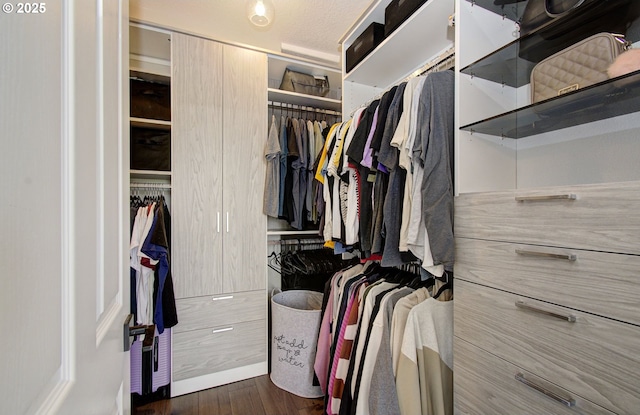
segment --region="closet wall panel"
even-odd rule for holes
[[[266,249],[266,218],[262,211],[262,198],[265,172],[264,143],[267,133],[266,119],[267,59],[265,54],[175,32],[172,42],[172,177],[174,226],[172,230],[173,271],[179,319],[173,338],[173,372],[172,395],[176,396],[267,373],[267,321],[266,262],[264,256]]]
[[[225,261],[224,266],[223,287],[225,292],[247,291],[266,288],[266,271],[264,253],[266,249],[266,239],[263,234],[266,227],[266,216],[262,213],[263,189],[265,177],[264,144],[266,133],[267,108],[265,104],[267,97],[267,56],[262,53],[230,46],[224,46],[224,147],[225,161],[223,165],[224,187],[224,210],[227,222],[223,249]]]
[[[222,225],[218,215],[222,215],[222,161],[223,157],[222,134],[222,45],[205,39],[174,33],[172,39],[172,183],[173,211],[172,256],[176,299],[223,293],[222,274]]]

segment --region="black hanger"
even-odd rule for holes
[[[433,297],[435,299],[437,299],[442,293],[448,289],[453,289],[453,283],[451,279],[450,281],[448,281],[443,285],[440,288],[437,292]]]

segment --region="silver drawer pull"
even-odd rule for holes
[[[543,314],[573,323],[576,322],[576,317],[570,314],[566,315],[560,314],[552,311],[540,309],[533,306],[524,302],[524,301],[519,300],[515,302],[515,306],[519,308],[529,310],[538,313]]]
[[[568,407],[574,407],[576,402],[573,398],[569,397],[563,397],[558,394],[532,382],[524,377],[523,373],[518,373],[515,375],[515,379],[527,386],[539,392],[540,392],[554,400]]]
[[[214,297],[213,296],[212,301],[225,300],[229,299],[233,299],[233,295],[228,295],[230,296],[226,296]]]
[[[534,201],[562,200],[576,200],[577,198],[576,194],[557,194],[555,195],[551,195],[529,196],[515,196],[515,200],[519,202]]]
[[[212,330],[212,334],[215,334],[228,331],[232,331],[233,329],[233,327],[228,327],[226,328],[216,329]]]
[[[538,257],[557,259],[560,259],[570,261],[576,261],[578,257],[574,254],[561,254],[542,252],[536,251],[532,251],[520,249],[516,249],[515,251],[518,255]]]

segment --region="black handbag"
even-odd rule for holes
[[[634,0],[529,0],[526,6],[520,22],[520,36],[519,57],[536,63],[590,36],[603,32],[625,35],[628,27],[640,14],[640,1]]]

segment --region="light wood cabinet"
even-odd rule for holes
[[[175,33],[172,38],[172,75],[173,145],[172,164],[173,208],[172,253],[174,282],[180,321],[174,339],[172,396],[179,395],[267,373],[267,323],[266,262],[264,256],[266,249],[266,218],[262,213],[262,188],[264,181],[263,147],[266,130],[267,59],[265,54],[219,43],[198,37]]]
[[[224,66],[223,151],[223,182],[224,242],[223,247],[224,271],[222,276],[224,292],[247,291],[266,288],[266,260],[264,254],[266,250],[266,217],[262,212],[265,175],[264,146],[267,135],[267,109],[265,103],[267,99],[267,58],[265,54],[225,45],[223,54]]]
[[[172,99],[173,121],[172,184],[173,207],[172,254],[175,293],[177,299],[223,293],[222,223],[223,171],[223,131],[222,127],[223,89],[222,45],[205,39],[174,33],[172,40]]]
[[[456,0],[456,166],[455,235],[456,239],[454,337],[454,379],[455,411],[459,414],[488,414],[635,413],[640,403],[637,350],[640,345],[640,302],[638,270],[640,263],[640,218],[637,207],[640,200],[640,165],[629,155],[638,154],[638,97],[635,91],[640,81],[638,74],[622,79],[610,79],[591,89],[586,88],[542,102],[531,104],[530,73],[536,62],[522,58],[523,45],[551,55],[548,38],[538,32],[519,39],[518,24],[528,2],[498,5],[492,0]],[[580,12],[564,15],[553,23],[580,32],[574,19]],[[627,40],[638,42],[638,33],[629,31]],[[622,89],[628,101],[607,98],[618,95]]]
[[[455,333],[460,338],[468,338],[474,344],[577,395],[584,397],[601,406],[617,413],[633,413],[640,405],[640,398],[636,385],[640,384],[640,357],[636,352],[640,347],[640,336],[636,326],[548,303],[459,280],[455,292],[457,304]],[[559,287],[548,287],[553,290]]]
[[[569,415],[574,414],[605,415],[614,413],[543,379],[470,343],[456,337],[454,341],[454,376],[455,380],[454,413],[458,415],[498,414],[521,415]],[[541,388],[552,394],[554,398],[545,399],[536,388]]]
[[[640,326],[640,296],[638,271],[640,267],[640,256],[524,244],[458,237],[456,241],[456,274],[471,282],[510,292],[515,292],[555,304],[560,304]]]

